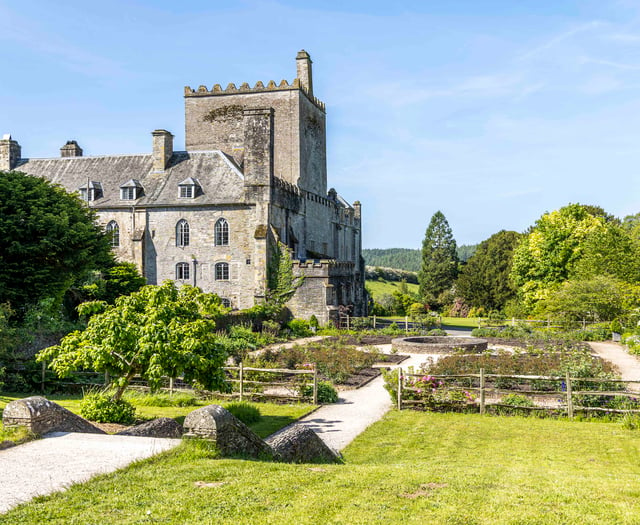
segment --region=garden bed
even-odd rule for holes
[[[381,375],[381,369],[374,367],[377,365],[390,365],[392,364],[397,365],[409,358],[409,356],[400,354],[385,354],[385,360],[374,364],[374,366],[360,370],[360,371],[348,377],[348,378],[345,382],[340,384],[341,389],[356,389],[365,385],[377,377]]]

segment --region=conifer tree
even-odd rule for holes
[[[447,219],[441,211],[437,211],[432,217],[425,234],[422,249],[422,259],[421,268],[418,277],[420,287],[419,292],[422,299],[429,304],[437,304],[441,293],[451,288],[457,276],[458,268],[457,246]]]

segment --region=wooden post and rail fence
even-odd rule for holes
[[[622,380],[595,378],[581,378],[570,377],[569,373],[563,376],[510,375],[494,374],[486,374],[484,368],[480,369],[478,374],[465,374],[451,375],[406,373],[399,367],[397,383],[396,405],[398,410],[412,406],[426,405],[426,401],[422,399],[405,399],[405,393],[410,392],[420,393],[421,389],[405,385],[405,380],[409,378],[423,378],[427,376],[435,380],[441,380],[445,382],[451,380],[477,380],[478,386],[443,385],[436,388],[444,390],[457,390],[477,393],[476,403],[480,414],[485,414],[488,407],[501,407],[520,410],[535,411],[547,410],[551,411],[560,409],[565,410],[569,418],[574,418],[576,412],[600,412],[617,414],[640,413],[640,409],[624,408],[625,409],[606,408],[594,406],[574,406],[574,396],[586,395],[608,397],[621,396],[631,398],[640,398],[640,392],[631,392],[626,390],[574,390],[574,385],[580,387],[587,383],[614,385],[640,384],[640,380]],[[487,393],[501,399],[503,394],[518,394],[528,397],[562,396],[564,403],[557,406],[533,406],[506,404],[498,402],[487,403]],[[561,382],[563,386],[562,390],[529,389],[488,387],[486,383],[490,381],[495,383],[496,380],[519,380],[525,383],[536,381]]]
[[[238,386],[239,401],[243,401],[247,397],[260,397],[283,398],[303,397],[304,396],[283,395],[274,393],[266,394],[259,392],[246,392],[245,386],[272,387],[288,389],[299,386],[290,382],[282,381],[272,381],[270,382],[246,379],[246,372],[268,373],[290,375],[312,375],[312,398],[313,404],[318,404],[318,376],[317,367],[314,363],[313,369],[308,370],[244,367],[242,362],[237,366],[223,367],[223,370],[238,372],[238,378],[233,378],[226,380]]]
[[[238,378],[228,378],[227,381],[238,386],[237,391],[226,395],[232,397],[239,396],[240,402],[249,397],[261,397],[291,399],[301,399],[305,397],[301,392],[306,384],[311,383],[312,387],[312,398],[313,404],[318,404],[318,373],[316,364],[312,364],[314,368],[305,370],[277,368],[264,368],[244,367],[242,362],[239,366],[233,366],[223,367],[223,371],[238,372]],[[292,376],[312,376],[311,381],[303,383],[288,382],[283,380],[279,381],[247,380],[246,372],[251,372]],[[166,386],[160,388],[159,391],[167,391],[171,394],[177,391],[193,391],[192,387],[183,384],[180,377],[164,377]],[[57,383],[80,388],[95,387],[105,387],[109,385],[112,378],[105,372],[103,382],[89,381],[80,383],[72,382],[59,382]],[[247,391],[247,387],[256,387],[260,388],[271,387],[294,390],[299,389],[300,395],[290,395],[273,393],[267,394],[251,391]],[[135,389],[148,389],[147,382],[136,376],[132,380],[129,386]],[[46,386],[46,363],[42,362],[40,378],[40,390],[45,394]],[[75,372],[79,376],[87,375],[94,377],[99,375],[93,372]],[[225,393],[216,394],[225,397]]]

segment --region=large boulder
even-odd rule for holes
[[[273,449],[276,459],[281,461],[295,463],[313,463],[322,462],[327,463],[340,462],[341,458],[340,454],[327,446],[313,430],[302,424],[294,424],[266,439],[266,441]]]
[[[210,405],[194,411],[187,415],[183,424],[186,432],[184,437],[198,437],[213,441],[222,455],[226,456],[235,455],[247,455],[253,457],[270,457],[274,454],[269,446],[243,423],[220,405]]]
[[[118,432],[117,435],[163,438],[181,438],[183,431],[182,427],[175,419],[164,417],[163,418],[159,418],[134,426],[122,431]]]
[[[41,435],[51,432],[75,432],[105,434],[102,430],[95,426],[85,419],[75,414],[55,403],[40,396],[34,396],[14,401],[7,404],[3,412],[3,423],[4,427],[19,426],[24,426],[34,433]]]

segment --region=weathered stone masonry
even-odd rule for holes
[[[59,159],[22,159],[20,145],[7,134],[0,141],[0,170],[14,169],[58,183],[72,192],[79,192],[113,235],[114,249],[120,259],[136,263],[151,285],[170,279],[197,285],[206,291],[217,293],[236,308],[247,308],[265,299],[268,263],[274,243],[280,241],[292,250],[295,273],[307,277],[289,305],[294,315],[307,318],[314,314],[323,324],[336,316],[339,306],[350,306],[354,315],[365,314],[364,267],[361,255],[361,204],[350,205],[333,189],[327,190],[325,105],[313,95],[311,59],[304,50],[296,56],[297,76],[291,83],[287,81],[239,85],[185,88],[186,152],[174,151],[172,133],[159,129],[152,132],[152,154],[86,157],[77,142],[71,140],[62,147]]]

